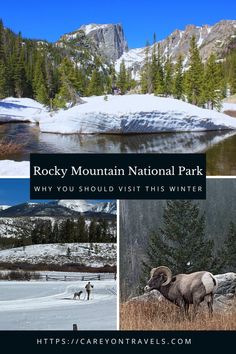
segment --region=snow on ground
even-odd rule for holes
[[[223,102],[221,110],[223,112],[228,110],[235,111],[236,111],[236,103],[229,103]]]
[[[0,177],[29,177],[30,175],[30,165],[29,161],[22,161],[20,162],[12,160],[0,160]]]
[[[7,98],[0,101],[0,121],[5,122],[19,120],[34,122],[39,122],[41,131],[46,132],[66,134],[79,133],[85,134],[94,133],[120,134],[139,133],[181,132],[194,131],[236,129],[236,120],[233,118],[218,112],[211,110],[203,109],[182,101],[170,98],[157,97],[153,95],[139,95],[134,95],[115,96],[109,95],[108,100],[104,100],[104,96],[83,98],[87,102],[76,106],[66,110],[62,109],[53,114],[48,112],[44,106],[34,100],[26,98]]]
[[[76,263],[92,267],[101,267],[108,264],[111,265],[116,265],[116,244],[106,243],[95,243],[91,244],[87,243],[67,243],[63,244],[40,244],[1,250],[0,251],[0,262],[7,262],[11,263],[20,262],[26,262],[32,264],[44,263],[51,264],[57,264],[62,265],[68,263]],[[68,253],[68,247],[69,249],[69,256]]]
[[[80,330],[112,330],[116,329],[116,318],[117,320],[116,305],[117,300],[116,291],[116,280],[101,280],[91,281],[94,287],[90,301],[85,300],[85,293],[84,288],[87,281],[70,281],[66,282],[54,281],[32,281],[28,282],[22,281],[0,281],[0,330],[72,330],[73,324],[77,324]],[[83,294],[80,300],[72,300],[74,292],[82,290]]]
[[[236,129],[236,120],[222,113],[211,110],[203,109],[182,101],[170,98],[157,97],[153,95],[136,95],[113,96],[109,95],[108,100],[104,100],[104,96],[84,98],[87,103],[75,106],[67,110],[61,110],[52,117],[40,121],[40,130],[43,132],[60,133],[65,134],[80,133],[84,134],[95,133],[120,134],[139,133],[181,132],[188,131],[198,131],[217,130]]]
[[[0,100],[0,123],[4,123],[14,121],[36,122],[43,118],[44,116],[48,114],[46,109],[43,105],[32,99],[28,98],[17,98],[10,97]]]

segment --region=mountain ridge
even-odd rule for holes
[[[107,214],[116,215],[116,201],[106,202],[101,202],[93,204],[83,200],[60,200],[58,201],[53,201],[42,203],[23,203],[11,206],[5,209],[1,209],[1,204],[0,207],[0,217],[19,217],[28,216],[32,217],[35,216],[39,217],[42,216],[53,217],[57,216],[66,217],[75,217],[81,214],[86,214],[87,216],[90,214],[94,216],[96,214]]]

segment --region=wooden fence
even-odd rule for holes
[[[40,279],[44,279],[47,281],[93,281],[98,280],[115,279],[116,281],[116,274],[112,273],[107,273],[103,274],[79,275],[72,276],[74,275],[46,275],[42,275],[41,274]]]

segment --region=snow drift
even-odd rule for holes
[[[41,119],[48,114],[47,109],[43,105],[36,101],[32,99],[28,98],[18,98],[8,97],[0,101],[0,123],[14,122],[37,122]]]
[[[157,97],[153,95],[139,95],[114,96],[109,95],[106,101],[103,96],[85,98],[86,103],[75,106],[67,110],[61,110],[52,117],[45,119],[39,121],[41,131],[46,132],[68,134],[78,133],[83,134],[99,133],[116,134],[149,133],[172,132],[200,131],[215,130],[232,130],[236,129],[236,120],[222,113],[211,110],[203,109],[182,101],[170,98]]]

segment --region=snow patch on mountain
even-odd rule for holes
[[[92,207],[91,211],[99,213],[106,213],[116,215],[117,211],[117,208],[116,201],[111,201],[113,202],[107,202],[97,203]]]
[[[97,31],[95,30],[103,29],[109,26],[109,24],[90,24],[86,25],[82,25],[79,30],[83,30],[87,36],[91,31]]]
[[[5,210],[9,208],[11,206],[7,205],[0,205],[0,211],[3,210]]]
[[[85,200],[61,200],[57,201],[57,204],[67,208],[78,212],[82,212],[83,213],[92,209],[93,208],[93,204],[89,203]]]

